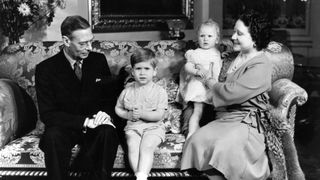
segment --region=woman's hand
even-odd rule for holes
[[[209,72],[205,69],[204,69],[202,65],[198,64],[196,64],[195,67],[197,69],[196,76],[203,78],[201,79],[206,79],[209,74],[208,75]]]
[[[211,77],[204,79],[204,81],[202,81],[205,86],[209,89],[212,89],[215,83],[216,84],[218,81],[217,80]]]
[[[202,77],[202,83],[207,87],[208,87],[210,90],[213,86],[217,81],[217,80],[211,77],[209,73],[210,72],[205,69],[204,68],[202,65],[198,64],[195,65],[196,69],[198,69],[197,74],[201,79]]]

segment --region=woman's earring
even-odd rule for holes
[[[153,73],[154,78],[157,74],[157,67],[156,67]]]
[[[256,48],[257,47],[255,42],[254,44],[253,42],[253,47]]]

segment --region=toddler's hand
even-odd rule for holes
[[[198,71],[197,71],[196,75],[202,78],[202,79],[206,79],[209,74],[207,73],[209,73],[202,65],[198,64],[195,65],[195,66]]]
[[[209,89],[212,89],[215,83],[216,84],[218,82],[215,78],[209,77],[210,78],[203,79],[202,83]]]
[[[200,64],[196,64],[194,65],[195,69],[199,70],[203,68],[204,67]]]
[[[196,74],[198,76],[202,78],[203,79],[205,79],[207,76],[207,71],[203,70],[198,70]]]

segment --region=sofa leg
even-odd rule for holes
[[[293,138],[289,133],[284,133],[282,136],[282,142],[283,144],[286,163],[287,170],[288,180],[305,180],[305,177],[300,165],[298,158],[297,150],[296,149]]]

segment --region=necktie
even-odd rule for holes
[[[82,71],[80,66],[81,62],[82,61],[76,61],[74,64],[74,71],[78,79],[81,80],[82,75]]]

